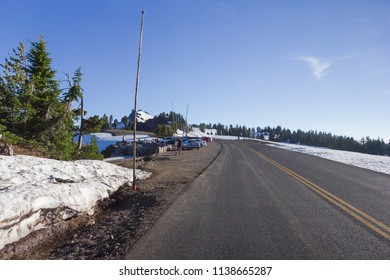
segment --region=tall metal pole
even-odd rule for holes
[[[133,190],[137,190],[136,181],[136,134],[137,114],[137,106],[138,88],[138,84],[140,68],[141,53],[142,47],[142,36],[143,32],[144,16],[144,11],[142,11],[142,15],[140,31],[139,49],[138,54],[137,72],[136,77],[135,98],[134,105],[134,109],[133,130]]]
[[[187,107],[185,121],[185,136],[187,136],[188,130],[187,118],[188,114],[189,104],[187,104]]]
[[[172,102],[172,116],[173,126],[174,134],[176,134],[177,130],[177,119],[175,111],[174,113],[173,100]]]

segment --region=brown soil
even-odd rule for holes
[[[97,213],[91,217],[81,216],[68,222],[56,225],[40,232],[35,233],[17,243],[7,246],[0,254],[0,258],[25,259],[70,259],[74,260],[87,259],[93,260],[98,259],[123,259],[126,253],[135,243],[157,220],[180,194],[187,189],[190,183],[210,165],[222,149],[222,145],[217,142],[209,142],[207,146],[198,150],[181,151],[177,156],[174,150],[147,158],[137,163],[137,167],[153,173],[152,177],[146,180],[137,182],[137,188],[135,192],[130,185],[123,186],[108,200],[97,205]],[[111,162],[124,167],[132,168],[132,160],[125,160]]]
[[[37,157],[45,157],[45,153],[43,151],[39,151],[38,149],[31,147],[26,147],[28,146],[22,147],[24,146],[15,145],[14,147],[13,145],[14,155],[25,155]]]

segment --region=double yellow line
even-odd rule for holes
[[[374,231],[388,240],[390,240],[390,227],[380,222],[374,218],[343,200],[329,192],[312,182],[291,170],[277,162],[254,149],[249,147],[256,155],[273,165],[277,167],[296,180],[300,182],[331,203],[335,205]]]

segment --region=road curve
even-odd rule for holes
[[[219,156],[209,168],[195,180],[187,191],[179,197],[156,223],[135,245],[126,256],[127,259],[297,259],[390,259],[390,176],[312,156],[284,150],[250,141],[221,141],[223,148]]]

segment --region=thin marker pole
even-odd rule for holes
[[[137,114],[137,106],[138,88],[138,84],[140,68],[141,53],[142,47],[142,36],[143,32],[144,16],[144,11],[142,11],[142,17],[140,31],[140,37],[139,46],[138,57],[137,70],[136,81],[135,94],[134,109],[133,130],[133,190],[137,190],[136,181],[136,134]]]

